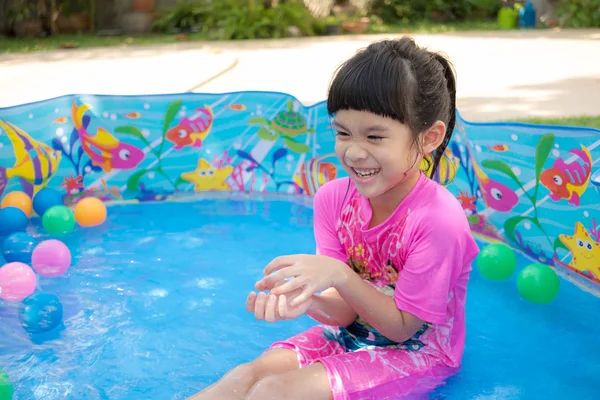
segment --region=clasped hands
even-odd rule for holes
[[[259,293],[251,292],[247,298],[246,305],[246,311],[255,313],[255,318],[269,322],[294,319],[311,310],[313,303],[313,295],[332,287],[336,287],[343,280],[347,266],[334,258],[317,255],[290,255],[276,258],[267,265],[263,272],[265,277],[256,282],[255,288]]]

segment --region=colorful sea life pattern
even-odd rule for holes
[[[54,187],[63,193],[67,204],[72,204],[80,198],[95,195],[109,201],[167,201],[177,194],[205,191],[232,191],[312,196],[324,183],[346,175],[334,153],[335,137],[324,101],[307,108],[290,96],[280,93],[240,92],[225,94],[189,94],[156,96],[68,96],[32,104],[0,109],[0,195],[10,190],[22,190],[35,195],[42,187]],[[469,219],[472,231],[479,236],[509,243],[535,261],[553,265],[571,276],[574,282],[589,290],[600,291],[600,265],[596,222],[600,220],[600,211],[597,206],[600,196],[600,132],[589,128],[543,127],[511,123],[472,124],[458,116],[455,131],[433,179],[445,185],[457,198]],[[348,252],[352,266],[363,274],[393,278],[397,265],[391,260],[377,260],[378,270],[369,270],[369,249],[353,246]],[[430,164],[423,163],[420,168],[430,175]]]
[[[566,161],[562,158],[557,158],[549,169],[544,170],[541,174],[540,180],[543,185],[550,190],[549,196],[554,202],[563,199],[567,200],[569,204],[576,206],[580,206],[580,198],[587,188],[591,177],[592,159],[590,152],[585,146],[581,145],[581,149],[572,149],[568,151],[575,156],[571,159]]]

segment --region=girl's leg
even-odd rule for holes
[[[252,387],[260,380],[276,373],[283,373],[294,370],[299,368],[298,357],[294,351],[287,349],[277,348],[268,351],[254,361],[240,365],[229,372],[217,382],[202,391],[191,397],[187,400],[244,400]]]
[[[268,376],[260,380],[250,391],[245,400],[304,400],[308,399],[313,400],[333,400],[327,369],[319,361],[304,368],[294,370],[284,373]]]

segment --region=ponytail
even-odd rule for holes
[[[430,177],[434,176],[440,163],[446,149],[451,139],[454,130],[456,119],[456,83],[454,74],[449,61],[439,54],[434,54],[435,59],[441,64],[446,82],[450,102],[449,107],[449,117],[444,138],[441,144],[433,153],[433,166],[431,169]]]

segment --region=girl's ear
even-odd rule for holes
[[[438,120],[428,129],[424,133],[422,137],[422,149],[425,154],[429,154],[439,147],[443,141],[446,134],[446,126],[444,122]]]

